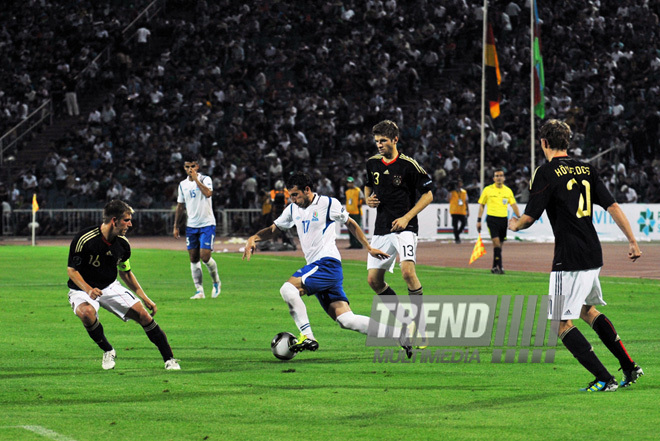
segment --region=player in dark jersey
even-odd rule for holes
[[[168,370],[180,370],[179,365],[173,354],[165,334],[133,293],[138,295],[155,316],[157,309],[156,304],[146,295],[132,271],[129,262],[131,254],[130,244],[124,236],[131,226],[133,209],[123,201],[113,200],[104,207],[103,225],[84,229],[73,238],[70,247],[67,272],[69,277],[69,302],[74,312],[81,320],[89,335],[104,352],[102,363],[103,369],[114,369],[116,352],[105,336],[98,315],[98,307],[103,307],[125,321],[131,319],[141,324],[148,337],[159,349]],[[118,271],[120,277],[129,289],[124,288],[117,279]]]
[[[392,271],[398,254],[403,278],[407,285],[409,295],[422,295],[423,291],[421,283],[416,274],[416,256],[418,225],[417,215],[433,201],[433,185],[431,177],[415,160],[398,152],[399,129],[395,123],[387,119],[373,126],[372,132],[379,152],[367,160],[367,177],[364,189],[367,205],[377,210],[374,235],[371,242],[372,247],[382,250],[391,256],[384,260],[368,257],[368,284],[378,295],[397,295],[385,281],[385,271]]]
[[[618,386],[626,387],[635,382],[644,372],[630,357],[610,320],[593,306],[604,304],[598,276],[603,263],[601,245],[592,222],[593,204],[597,204],[606,209],[629,241],[628,256],[633,262],[642,255],[626,216],[610,194],[593,166],[567,156],[572,131],[566,123],[556,120],[549,120],[540,130],[541,147],[548,162],[537,169],[532,179],[529,202],[522,217],[509,219],[509,228],[513,231],[529,228],[546,210],[555,236],[555,250],[550,279],[551,319],[560,320],[558,332],[563,343],[579,362],[595,376],[595,380],[582,390],[591,392],[616,390]],[[581,318],[591,326],[605,345],[619,361],[623,375],[623,381],[619,384],[600,361],[585,337],[573,324],[572,320]]]

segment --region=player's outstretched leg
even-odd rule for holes
[[[165,369],[170,370],[180,370],[178,360],[174,359],[173,353],[168,341],[167,336],[157,323],[152,318],[152,321],[146,325],[143,325],[143,328],[150,341],[156,345],[165,363]]]
[[[592,347],[580,331],[574,325],[561,334],[560,337],[564,345],[583,366],[597,378],[586,388],[580,389],[582,391],[594,392],[599,391],[615,391],[618,385],[616,381],[595,354]]]
[[[296,325],[301,333],[301,337],[298,340],[298,345],[302,344],[307,338],[311,341],[316,341],[313,334],[309,320],[305,304],[301,298],[299,290],[291,283],[287,281],[281,286],[280,293],[283,299],[288,305],[290,314]],[[318,349],[318,342],[316,346]]]
[[[115,367],[116,352],[112,346],[108,341],[104,333],[104,329],[97,317],[87,315],[85,316],[81,309],[81,317],[80,317],[90,337],[104,352],[102,360],[102,368],[105,370],[109,370]],[[85,323],[90,323],[93,319],[94,321],[91,325],[87,326]]]
[[[370,326],[369,325],[371,320],[369,317],[355,314],[351,311],[347,311],[338,316],[336,320],[339,325],[344,329],[347,329],[359,332],[366,335],[369,335]],[[410,339],[404,336],[400,340],[400,344],[406,353],[407,358],[411,358],[413,354],[413,349],[410,343]],[[394,329],[390,326],[386,326],[386,335],[395,335]],[[373,326],[371,330],[377,330],[379,326]]]
[[[591,326],[605,345],[618,360],[621,366],[619,370],[623,370],[623,379],[618,386],[622,387],[627,387],[636,382],[637,379],[644,374],[643,369],[634,362],[628,353],[613,325],[609,319],[605,315],[601,313],[592,321]]]

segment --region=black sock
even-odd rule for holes
[[[105,336],[103,327],[98,319],[89,327],[85,327],[89,335],[92,339],[104,352],[111,351],[113,348]]]
[[[493,267],[503,268],[502,267],[502,251],[501,247],[494,247]]]
[[[576,327],[572,327],[560,336],[564,345],[580,363],[600,381],[609,381],[612,376],[595,354],[591,346],[584,336]]]
[[[604,314],[600,314],[592,323],[592,327],[602,341],[605,345],[619,361],[622,369],[625,370],[630,370],[634,367],[634,363],[629,355],[611,322]]]
[[[152,320],[152,322],[145,326],[143,326],[144,330],[151,342],[155,344],[158,348],[162,356],[164,361],[166,361],[173,358],[173,353],[167,339],[166,335],[155,321],[156,320]]]
[[[394,290],[388,285],[386,289],[377,295],[384,296],[395,296],[396,294]]]
[[[413,336],[413,343],[416,339],[419,345],[426,345],[427,343],[425,336],[426,323],[425,322],[424,317],[423,300],[421,296],[423,295],[423,288],[421,285],[417,290],[413,290],[408,289],[408,296],[415,296],[417,298],[411,299],[411,303],[416,304],[418,307],[417,315],[414,319],[414,323],[417,329],[422,331],[416,332]]]

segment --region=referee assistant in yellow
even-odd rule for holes
[[[365,200],[364,195],[361,189],[355,185],[354,178],[349,176],[347,179],[345,194],[346,211],[348,212],[350,218],[354,220],[361,228],[362,225],[362,206]],[[363,249],[362,245],[353,235],[349,235],[350,243],[349,249]]]
[[[497,274],[504,274],[502,263],[502,244],[506,238],[508,223],[507,225],[508,210],[509,204],[517,217],[520,217],[520,212],[515,200],[512,190],[504,184],[505,177],[503,169],[496,169],[494,173],[494,184],[485,187],[478,201],[480,206],[477,221],[477,231],[481,233],[481,224],[484,207],[488,206],[486,220],[493,244],[494,249],[493,258],[493,266],[490,273]]]
[[[454,189],[448,194],[449,209],[452,220],[453,233],[455,238],[455,243],[460,244],[461,242],[460,237],[460,233],[463,232],[467,223],[467,219],[469,215],[468,198],[467,191],[463,187],[463,183],[461,179],[458,179],[454,185]]]

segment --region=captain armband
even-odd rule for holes
[[[130,261],[128,259],[127,261],[123,261],[119,263],[118,264],[118,270],[125,272],[130,271],[131,269]]]

